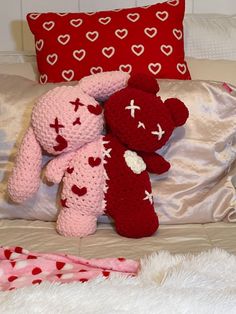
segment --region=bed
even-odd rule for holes
[[[174,301],[169,300],[169,308],[166,304],[152,303],[147,300],[141,305],[131,298],[130,307],[119,307],[119,303],[127,304],[127,300],[114,304],[108,300],[107,307],[102,307],[99,301],[102,296],[95,293],[92,297],[97,307],[90,308],[87,303],[81,303],[81,313],[131,313],[131,308],[136,309],[135,313],[212,313],[220,313],[225,310],[229,313],[236,313],[236,304],[233,298],[236,284],[235,272],[236,236],[236,146],[236,16],[235,2],[229,1],[222,6],[222,1],[215,2],[214,8],[208,1],[186,1],[183,35],[178,23],[173,33],[178,42],[182,41],[184,52],[177,71],[157,76],[161,98],[178,97],[189,104],[191,118],[185,127],[185,131],[179,130],[171,140],[171,146],[164,149],[163,153],[174,167],[169,174],[159,176],[151,175],[154,201],[160,221],[160,227],[153,236],[136,239],[127,238],[118,235],[111,220],[104,215],[99,218],[96,233],[82,238],[64,237],[57,233],[55,221],[58,213],[58,186],[46,183],[43,178],[37,195],[23,204],[16,204],[9,199],[6,187],[20,142],[29,123],[32,106],[38,97],[56,86],[73,85],[84,76],[100,71],[98,67],[80,76],[66,68],[62,79],[58,79],[56,72],[50,72],[54,64],[59,64],[60,52],[52,50],[46,62],[42,62],[42,48],[46,41],[36,30],[39,19],[36,12],[77,12],[79,7],[82,12],[100,11],[116,9],[116,14],[122,12],[121,8],[145,6],[147,12],[158,1],[131,1],[127,4],[122,1],[105,2],[77,1],[50,3],[43,8],[38,4],[23,2],[23,20],[27,12],[31,31],[35,37],[35,41],[25,21],[21,21],[22,34],[15,31],[15,38],[11,38],[8,21],[4,25],[5,43],[1,42],[0,65],[0,100],[1,124],[0,217],[0,246],[6,249],[20,247],[32,252],[71,255],[88,259],[122,258],[143,261],[143,269],[149,265],[146,259],[151,256],[155,262],[161,265],[150,277],[151,283],[146,282],[139,276],[135,285],[140,288],[136,295],[145,291],[154,298],[166,298],[169,292]],[[2,313],[26,313],[26,308],[22,302],[28,302],[27,292],[35,296],[36,305],[28,308],[29,312],[39,313],[41,305],[48,292],[60,296],[59,286],[52,287],[46,283],[35,286],[17,290],[9,296],[8,292],[0,293]],[[186,305],[183,297],[174,305],[178,298],[174,293],[178,287],[168,286],[168,274],[178,272],[173,282],[180,278],[181,258],[184,266],[182,272],[192,269],[192,277],[195,271],[196,282],[188,283],[189,276],[185,277],[186,286],[182,286],[186,294],[190,286],[199,298],[186,297]],[[41,312],[78,313],[79,305],[76,303],[67,308],[65,304],[47,300],[48,304]],[[206,261],[212,260],[208,268],[215,268],[215,273],[210,274],[210,270],[204,281],[202,272],[191,264],[185,256],[198,256],[198,263],[203,270]],[[71,286],[70,294],[79,299],[83,293],[87,293],[100,285],[103,290],[105,283],[99,280],[85,288],[77,287],[78,291]],[[115,70],[110,66],[113,52],[110,46],[103,50],[107,62],[101,65],[104,71]],[[226,278],[222,286],[233,294],[225,294],[225,300],[215,275],[222,270]],[[48,35],[53,24],[54,15],[40,17]],[[65,48],[67,41],[71,40],[72,34],[66,29],[57,42]],[[166,44],[161,47],[162,55],[172,55],[180,48],[176,46],[176,50]],[[16,4],[8,4],[12,6],[11,27],[14,27],[15,19],[20,13]],[[117,280],[107,288],[123,298]],[[156,37],[155,28],[150,25],[143,36],[149,39]],[[74,54],[73,62],[81,62],[84,56],[78,48]],[[72,16],[72,27],[79,29],[81,16]],[[138,44],[133,49],[133,57],[143,56],[142,48]],[[106,12],[101,18],[102,26],[109,25],[110,21]],[[158,75],[157,65],[149,62],[149,69],[154,75]],[[157,284],[167,290],[157,291],[152,295],[153,285]],[[179,1],[173,0],[166,5],[172,8],[178,7]],[[159,21],[165,20],[164,6],[159,12]],[[119,282],[125,291],[134,283]],[[129,23],[134,24],[137,17],[132,10]],[[204,285],[209,298],[204,300],[201,289]],[[125,26],[117,34],[116,39],[125,35]],[[96,41],[95,31],[91,32],[89,42]],[[20,309],[14,302],[14,297],[22,301]],[[123,67],[118,70],[130,71],[122,59]],[[224,267],[230,259],[232,263],[230,270]],[[60,13],[56,18],[66,18],[66,14]],[[215,281],[215,297],[211,295],[213,286]],[[160,261],[161,257],[166,263],[166,269]],[[187,67],[192,79],[187,78]],[[47,163],[49,159],[45,156],[43,163]],[[138,64],[129,62],[133,68]],[[223,264],[219,268],[216,261]],[[61,306],[65,307],[65,312],[61,311]],[[93,13],[86,16],[92,19]],[[157,273],[162,277],[159,281]],[[179,139],[182,144],[176,144]],[[26,292],[20,295],[21,290]]]

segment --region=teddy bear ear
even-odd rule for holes
[[[128,81],[128,86],[138,89],[142,90],[142,91],[150,93],[155,94],[159,91],[159,86],[156,79],[153,76],[141,73],[138,73],[131,76]]]
[[[171,114],[171,115],[176,127],[183,125],[186,121],[189,115],[189,112],[187,108],[183,102],[176,98],[168,98],[170,99],[166,99],[164,103],[168,108]]]

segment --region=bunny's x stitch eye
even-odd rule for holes
[[[74,101],[70,101],[70,105],[71,104],[75,106],[74,109],[74,111],[77,112],[77,111],[79,107],[79,106],[83,106],[85,105],[81,103],[79,98],[75,98],[77,99]]]
[[[50,124],[50,127],[55,129],[55,131],[58,135],[59,132],[59,129],[62,128],[64,128],[64,125],[60,124],[59,125],[58,118],[55,118],[54,123],[55,124]]]
[[[134,99],[131,99],[130,102],[129,106],[126,106],[125,108],[126,110],[130,110],[130,113],[133,118],[135,118],[135,110],[140,110],[140,107],[136,105],[135,106]]]

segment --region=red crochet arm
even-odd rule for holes
[[[155,153],[149,153],[139,152],[139,154],[143,159],[146,164],[147,168],[147,171],[151,173],[161,174],[169,170],[170,166],[170,163],[163,158],[162,156]]]

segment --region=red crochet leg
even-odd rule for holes
[[[157,216],[154,209],[151,193],[151,186],[149,176],[145,170],[140,173],[136,173],[128,166],[124,156],[126,150],[117,140],[107,137],[109,140],[105,147],[109,153],[110,157],[104,158],[107,162],[105,166],[109,179],[107,182],[108,188],[106,195],[106,213],[111,216],[114,220],[117,232],[123,236],[135,238],[150,236],[156,231],[159,225]]]
[[[117,232],[118,233],[123,236],[133,238],[138,238],[152,236],[157,230],[159,225],[158,218],[155,212],[151,206],[144,206],[137,210],[137,206],[134,211],[134,206],[130,207],[126,207],[123,214],[120,215],[118,214],[115,219],[115,224]]]

